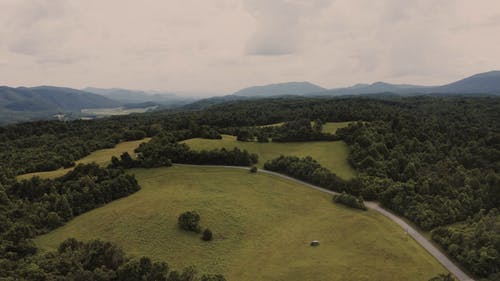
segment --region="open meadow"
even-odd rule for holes
[[[235,136],[223,135],[221,140],[196,138],[184,141],[192,150],[208,150],[216,148],[223,148],[230,149],[237,147],[241,149],[245,149],[250,152],[258,154],[259,160],[257,166],[262,168],[265,162],[278,157],[282,155],[303,157],[310,156],[317,161],[323,166],[336,174],[343,179],[349,180],[355,176],[356,172],[349,164],[347,159],[349,152],[347,144],[342,141],[323,141],[275,143],[275,142],[264,143],[254,142],[245,142],[237,141]]]
[[[168,168],[142,169],[129,170],[130,174],[135,174],[142,188],[139,192],[79,216],[60,228],[35,239],[36,245],[43,249],[55,249],[59,243],[69,237],[86,240],[98,238],[118,243],[130,254],[138,257],[146,255],[158,260],[166,260],[174,270],[194,264],[201,272],[219,272],[224,274],[228,280],[320,280],[426,280],[435,275],[446,271],[440,264],[393,222],[374,211],[360,211],[333,204],[329,195],[283,178],[261,173],[252,174],[245,170],[225,168],[176,166]],[[208,227],[214,232],[214,240],[210,242],[201,241],[200,235],[180,230],[177,225],[177,217],[188,209],[200,212],[202,227]],[[321,245],[317,247],[308,246],[311,240],[319,240]]]

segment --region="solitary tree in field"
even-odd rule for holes
[[[201,231],[201,227],[199,226],[200,216],[196,211],[189,211],[181,214],[178,219],[178,223],[179,227],[185,230],[189,231],[193,231],[198,233]]]

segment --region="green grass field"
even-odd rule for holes
[[[328,122],[323,125],[323,129],[321,130],[325,133],[328,133],[335,134],[335,133],[337,129],[347,127],[351,122]]]
[[[41,249],[55,249],[60,242],[69,237],[85,240],[99,238],[116,242],[130,254],[138,257],[144,255],[169,262],[172,268],[179,269],[193,264],[202,272],[219,272],[224,274],[228,280],[298,280],[426,280],[435,275],[446,271],[440,264],[394,223],[374,211],[363,212],[333,204],[329,195],[283,178],[262,173],[252,174],[245,170],[222,168],[174,166],[170,168],[142,169],[131,170],[142,186],[142,190],[134,194],[77,217],[66,225],[34,240]],[[214,232],[214,240],[210,242],[201,241],[199,235],[182,231],[177,227],[177,216],[186,210],[197,210],[202,216],[201,224]],[[315,239],[320,240],[321,246],[311,248],[308,243]]]
[[[310,156],[317,161],[323,166],[329,169],[343,179],[350,179],[356,175],[355,171],[349,164],[347,160],[349,151],[347,145],[342,141],[326,142],[328,141],[314,142],[266,143],[250,142],[243,142],[237,141],[235,136],[223,135],[223,139],[218,140],[195,138],[184,141],[188,146],[194,150],[208,150],[216,148],[225,148],[230,149],[237,147],[259,155],[259,162],[257,166],[262,167],[266,161],[279,157],[281,155],[286,155],[303,157]]]
[[[145,138],[145,139],[134,141],[122,142],[116,145],[114,148],[98,150],[79,160],[74,162],[76,165],[81,164],[86,164],[94,162],[98,164],[103,166],[108,165],[111,161],[112,156],[120,156],[122,153],[127,152],[132,155],[135,155],[134,151],[140,144],[144,142],[148,142],[151,138]],[[74,169],[70,168],[64,169],[62,168],[57,170],[51,171],[41,172],[37,172],[20,175],[16,178],[21,179],[28,179],[34,176],[38,176],[41,178],[55,178],[63,175]]]

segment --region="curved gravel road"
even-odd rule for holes
[[[416,230],[399,217],[391,212],[381,207],[377,202],[369,201],[365,201],[365,206],[378,212],[395,222],[407,232],[410,236],[433,256],[451,273],[460,281],[475,281],[459,268],[445,255],[437,248]],[[320,191],[334,195],[338,193],[291,177],[278,173],[262,169],[259,169],[258,172],[269,174],[290,180],[307,186]],[[249,170],[249,167],[233,166],[203,165],[179,164],[173,164],[177,166],[208,167],[242,169]]]

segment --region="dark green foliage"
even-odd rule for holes
[[[304,181],[309,182],[328,189],[340,192],[348,190],[348,184],[327,169],[323,167],[313,159],[310,157],[300,158],[293,156],[281,156],[265,163],[264,168],[271,171],[279,172]]]
[[[146,133],[144,131],[140,130],[126,130],[123,134],[123,139],[127,141],[138,140],[142,139],[146,137]]]
[[[294,121],[287,122],[281,126],[275,127],[275,132],[272,136],[273,142],[283,142],[306,141],[317,141],[336,140],[336,137],[330,134],[321,132],[322,126],[320,122],[316,125],[312,126],[309,119],[302,119]]]
[[[0,279],[7,276],[18,276],[16,272],[20,267],[25,265],[22,261],[36,253],[36,249],[30,239],[37,235],[45,233],[64,224],[74,216],[98,207],[111,201],[129,195],[141,189],[134,177],[124,174],[121,170],[107,169],[101,168],[95,164],[78,165],[75,169],[64,176],[54,180],[43,180],[37,177],[19,182],[14,182],[5,189],[0,186],[0,238]],[[36,277],[25,277],[31,280],[44,280]],[[69,247],[71,242],[67,242],[60,247]]]
[[[258,169],[256,166],[252,166],[250,169],[250,172],[253,173],[257,173]]]
[[[202,238],[202,240],[207,241],[211,241],[213,239],[213,235],[211,230],[207,228],[203,231]]]
[[[333,202],[341,204],[348,206],[352,208],[355,208],[363,210],[367,210],[366,206],[365,206],[362,198],[359,198],[349,194],[342,192],[341,194],[335,195],[333,197]]]
[[[197,233],[201,232],[201,226],[199,225],[200,219],[201,219],[199,214],[195,211],[188,211],[181,214],[178,219],[178,224],[180,228],[184,230],[189,231],[197,232]]]
[[[500,268],[500,218],[498,209],[492,209],[487,213],[483,210],[465,222],[449,226],[441,227],[437,228],[432,231],[432,239],[441,245],[450,255],[468,268],[476,275],[482,277],[487,277],[494,272],[498,275]]]
[[[186,268],[181,274],[174,271],[170,272],[168,264],[164,262],[156,262],[147,257],[142,257],[138,259],[128,259],[122,249],[115,244],[98,240],[94,240],[86,242],[81,242],[73,238],[69,238],[60,244],[57,252],[50,252],[37,256],[33,256],[23,262],[10,263],[3,261],[0,265],[0,280],[27,280],[31,281],[50,280],[76,280],[87,281],[91,280],[108,281],[135,281],[139,280],[150,281],[164,281],[169,280],[194,281],[200,278],[195,270],[191,267]],[[217,277],[222,279],[206,279],[209,280],[225,280],[222,275],[203,275],[200,279]]]
[[[127,169],[141,166],[141,161],[132,158],[128,152],[124,152],[120,157],[120,159],[114,156],[112,156],[111,163],[109,167],[114,168],[122,168]],[[164,165],[167,166],[169,165]]]
[[[244,129],[242,129],[237,132],[237,140],[240,141],[252,141],[254,137],[246,130]]]
[[[190,150],[189,146],[175,142],[175,137],[169,135],[160,137],[156,137],[146,144],[141,145],[136,151],[139,153],[139,161],[143,162],[145,167],[157,166],[161,163],[170,163],[199,164],[226,165],[249,166],[258,162],[258,156],[245,150],[241,150],[237,148],[231,150],[227,150],[224,148],[220,149],[196,151]]]

